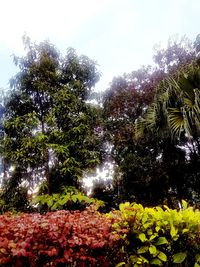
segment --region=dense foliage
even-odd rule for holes
[[[165,201],[171,206],[177,206],[177,200],[184,198],[197,202],[199,198],[199,162],[200,158],[199,149],[199,131],[200,119],[199,92],[200,88],[199,83],[199,67],[198,52],[196,49],[198,42],[198,37],[195,44],[184,38],[180,41],[170,40],[168,48],[164,49],[156,48],[154,56],[155,65],[142,68],[129,74],[113,79],[109,89],[104,93],[104,128],[107,140],[112,144],[112,157],[118,165],[118,174],[116,174],[116,180],[113,193],[118,200],[118,204],[121,200],[135,201],[148,205],[156,205]]]
[[[20,191],[21,185],[29,188],[36,185],[42,181],[46,180],[48,186],[46,193],[50,194],[55,193],[59,193],[61,186],[74,186],[78,188],[80,179],[85,170],[95,167],[100,160],[101,156],[99,150],[100,139],[96,130],[98,127],[98,108],[86,102],[91,90],[99,78],[99,74],[96,68],[96,63],[85,56],[78,56],[73,48],[68,48],[66,57],[62,57],[53,45],[47,42],[43,42],[38,45],[31,43],[29,39],[25,38],[24,42],[27,50],[27,55],[22,58],[14,58],[16,64],[20,70],[18,74],[11,80],[11,89],[5,103],[4,126],[4,133],[1,144],[1,149],[4,165],[4,188],[3,197],[7,205],[13,194],[13,190]],[[13,171],[9,171],[12,166]]]
[[[43,194],[40,192],[34,197],[31,204],[37,206],[38,206],[40,213],[49,211],[64,210],[84,210],[86,207],[92,205],[90,204],[95,204],[96,207],[104,207],[105,205],[103,201],[89,197],[85,195],[74,187],[63,187],[60,193],[50,195],[46,194]]]
[[[158,206],[152,208],[144,207],[140,204],[126,202],[120,205],[119,209],[106,214],[99,213],[94,206],[86,209],[85,211],[60,211],[50,212],[44,215],[34,214],[19,214],[15,215],[9,214],[0,215],[0,228],[1,232],[0,241],[0,265],[5,267],[10,266],[78,266],[92,267],[97,266],[107,267],[122,266],[128,267],[151,266],[183,266],[181,267],[192,266],[196,267],[200,266],[200,236],[199,231],[200,223],[200,211],[188,206],[186,202],[182,201],[183,208],[179,211],[170,209],[166,206],[162,207]]]
[[[121,237],[125,240],[121,250],[125,253],[124,257],[125,261],[120,262],[117,266],[135,267],[144,266],[184,266],[182,267],[193,266],[197,267],[200,266],[200,235],[199,231],[200,223],[200,211],[196,210],[192,207],[188,207],[186,202],[182,201],[183,208],[179,211],[170,209],[166,206],[162,208],[159,206],[151,208],[144,207],[140,204],[133,203],[131,204],[127,202],[123,204],[120,204],[120,210],[109,214],[106,216],[115,218],[119,216],[122,220],[112,225],[116,231],[118,228],[129,230]]]
[[[112,266],[112,260],[114,260],[114,249],[119,241],[119,236],[111,232],[111,221],[91,207],[82,212],[78,211],[71,212],[67,211],[58,211],[44,215],[34,214],[27,214],[13,215],[9,214],[0,215],[0,266],[4,267],[11,266],[15,267],[26,266],[30,266],[34,267],[39,266],[92,266]]]
[[[33,43],[26,37],[24,43],[28,54],[22,58],[13,57],[20,72],[11,80],[11,89],[0,104],[0,138],[1,168],[3,175],[3,183],[0,187],[0,267],[20,266],[75,266],[123,266],[127,267],[152,266],[200,266],[200,241],[199,228],[200,214],[199,210],[188,206],[184,199],[198,207],[200,194],[200,35],[193,44],[184,37],[181,41],[171,40],[167,49],[156,48],[154,55],[154,66],[144,66],[129,74],[114,78],[98,105],[92,103],[91,99],[99,94],[92,94],[92,90],[100,75],[96,67],[96,63],[85,56],[78,56],[73,48],[69,48],[65,57],[61,56],[57,49],[49,42]],[[112,182],[109,178],[105,183],[97,180],[89,198],[81,186],[80,179],[105,161],[113,164],[115,172]],[[39,189],[34,198],[30,197],[30,191],[34,188]],[[97,207],[101,209],[107,215],[97,212]]]

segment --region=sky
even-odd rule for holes
[[[22,37],[25,33],[30,37],[32,41],[40,42],[47,39],[57,47],[64,56],[68,47],[74,47],[78,54],[84,54],[94,60],[99,64],[99,69],[102,73],[100,81],[96,84],[96,90],[104,90],[108,87],[114,76],[121,75],[126,72],[128,73],[139,68],[141,65],[152,64],[153,47],[156,43],[165,46],[169,37],[176,34],[180,36],[186,35],[191,39],[195,39],[196,35],[200,32],[200,21],[199,17],[200,5],[200,0],[55,0],[5,0],[0,2],[0,88],[4,89],[9,88],[9,79],[18,71],[13,63],[12,55],[22,56],[26,54],[23,48]]]

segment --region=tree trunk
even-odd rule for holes
[[[45,172],[45,176],[47,181],[48,189],[48,195],[51,195],[52,191],[51,193],[51,183],[50,179],[49,164],[49,155],[48,150],[46,147],[44,150],[44,156]]]
[[[51,193],[51,183],[50,179],[49,164],[49,154],[48,149],[46,145],[47,144],[44,144],[43,151],[43,157],[44,167],[45,177],[47,182],[48,190],[48,195],[51,195],[52,191]],[[42,128],[42,134],[44,135],[46,134],[45,131],[44,123],[43,120],[41,124]]]

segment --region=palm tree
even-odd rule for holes
[[[154,100],[147,110],[144,116],[137,119],[135,123],[135,134],[137,139],[145,136],[145,133],[155,134],[161,137],[166,137],[170,135],[173,141],[180,141],[181,137],[191,140],[199,140],[200,130],[200,62],[192,62],[192,63],[181,68],[160,82],[156,89]]]

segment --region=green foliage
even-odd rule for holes
[[[112,203],[112,207],[111,204],[113,201],[114,203],[114,197],[112,185],[112,181],[110,178],[110,180],[108,179],[105,181],[101,179],[97,180],[97,178],[93,183],[93,185],[90,196],[93,198],[95,198],[104,202],[104,207],[99,210],[102,212],[109,212],[114,205]],[[117,208],[117,203],[116,206]]]
[[[15,190],[10,190],[9,192],[4,190],[2,193],[0,201],[0,213],[2,214],[9,211],[10,212],[16,213],[17,212],[31,212],[34,210],[31,206],[29,202],[27,192],[27,188],[23,187],[17,187],[19,188],[15,188]]]
[[[48,194],[58,193],[62,185],[78,187],[80,178],[85,170],[95,167],[100,160],[99,146],[100,146],[99,136],[95,132],[96,127],[99,126],[97,108],[86,102],[93,87],[98,80],[100,75],[96,67],[96,63],[85,56],[78,56],[73,48],[68,48],[66,57],[62,57],[55,47],[48,42],[43,42],[39,44],[31,43],[30,38],[24,37],[24,43],[27,53],[26,57],[20,58],[14,57],[15,64],[19,67],[19,73],[11,80],[11,90],[6,99],[5,109],[4,126],[5,133],[1,145],[1,154],[7,165],[7,171],[11,166],[15,169],[21,169],[17,182],[14,186],[13,190],[23,181],[29,182],[30,187],[33,180],[36,185],[42,180],[46,179],[48,187]],[[12,173],[8,177],[12,180]]]
[[[118,216],[120,219],[117,223],[113,224],[113,228],[114,232],[124,229],[128,230],[125,235],[121,235],[122,240],[124,240],[123,247],[125,254],[126,261],[122,260],[123,266],[147,266],[152,266],[156,265],[161,266],[181,266],[198,266],[199,262],[200,237],[199,233],[200,211],[196,210],[192,207],[188,207],[186,202],[182,200],[183,209],[179,210],[180,211],[169,209],[166,205],[162,208],[158,206],[153,208],[143,207],[142,205],[134,203],[131,204],[127,202],[119,205],[119,211],[106,215],[110,218]]]
[[[93,266],[120,267],[161,266],[168,267],[173,266],[190,267],[198,267],[200,264],[200,235],[199,231],[200,223],[200,211],[188,205],[186,201],[182,201],[182,210],[174,210],[167,207],[169,206],[145,207],[140,204],[126,202],[119,205],[119,209],[111,212],[105,215],[98,212],[94,206],[90,206],[83,211],[61,211],[49,212],[44,215],[38,214],[18,214],[14,215],[9,213],[0,216],[0,228],[1,232],[0,243],[0,266],[9,266],[11,263],[18,267],[19,262],[27,266],[41,266],[45,264],[53,264],[53,266],[64,266],[71,263],[86,266]],[[65,193],[71,192],[75,189],[69,188]],[[71,194],[71,198],[75,195],[76,194]]]
[[[7,205],[10,198],[16,200],[14,196],[19,193],[22,182],[26,181],[29,187],[46,180],[47,190],[42,193],[50,196],[41,196],[41,201],[50,208],[60,208],[57,199],[62,197],[61,186],[80,188],[79,179],[89,170],[95,167],[104,160],[115,161],[117,167],[112,188],[96,188],[93,193],[97,195],[104,194],[108,210],[123,201],[136,201],[143,204],[156,205],[166,201],[169,207],[176,207],[179,199],[184,198],[192,201],[198,202],[200,194],[200,138],[199,98],[200,78],[198,53],[199,45],[198,37],[194,45],[188,39],[183,39],[179,42],[170,39],[168,49],[156,49],[154,55],[155,67],[143,66],[138,70],[113,79],[109,89],[103,94],[103,107],[93,105],[87,101],[91,98],[92,89],[100,76],[96,62],[85,56],[78,56],[73,48],[69,48],[64,58],[50,42],[43,42],[39,44],[32,43],[29,38],[24,37],[24,43],[27,53],[25,57],[20,58],[14,57],[14,61],[20,71],[11,81],[11,90],[5,99],[5,115],[0,117],[0,131],[4,126],[0,149],[3,158],[4,178],[8,172],[8,180],[4,179],[3,200]],[[68,196],[66,192],[63,202],[66,206]],[[19,201],[11,202],[14,209]],[[9,172],[10,167],[14,168],[14,172]],[[27,206],[25,201],[22,201],[23,207]],[[4,110],[0,108],[0,116]],[[2,126],[2,117],[5,122]]]
[[[34,210],[31,206],[30,204],[28,192],[28,187],[24,185],[21,184],[20,181],[22,174],[23,169],[15,169],[12,174],[11,178],[4,181],[2,189],[1,188],[0,198],[2,205],[0,209],[2,213],[9,211],[10,212],[33,212]]]
[[[0,195],[0,214],[2,214],[4,212],[5,202],[1,197]]]
[[[148,109],[143,121],[143,119],[139,119],[136,123],[137,135],[141,135],[140,131],[145,131],[141,128],[146,126],[146,130],[154,133],[159,135],[164,130],[166,135],[171,135],[172,139],[180,140],[181,136],[185,134],[187,138],[192,138],[196,139],[198,135],[200,120],[199,113],[200,115],[200,69],[199,64],[195,61],[177,70],[174,74],[169,75],[158,84],[156,93],[155,98],[153,102]],[[161,123],[162,119],[165,123]]]
[[[88,197],[73,187],[69,187],[65,188],[66,187],[62,188],[62,192],[60,193],[50,195],[46,194],[36,196],[32,201],[32,204],[39,204],[39,210],[45,212],[43,211],[51,210],[51,211],[67,209],[70,210],[78,209],[81,210],[92,204],[94,204],[95,205],[97,209],[104,206],[104,202],[103,201]]]
[[[136,201],[145,205],[157,205],[167,201],[169,207],[177,207],[177,201],[182,198],[189,199],[198,203],[200,193],[199,188],[200,161],[199,116],[200,112],[199,107],[199,62],[198,55],[191,41],[183,37],[180,41],[175,39],[170,39],[168,45],[167,49],[156,48],[153,57],[155,63],[154,67],[148,66],[144,66],[138,70],[113,79],[109,89],[105,92],[103,100],[104,110],[103,109],[105,131],[106,137],[112,146],[111,156],[115,161],[118,166],[118,172],[115,176],[114,187],[114,193],[118,203],[121,201]]]

